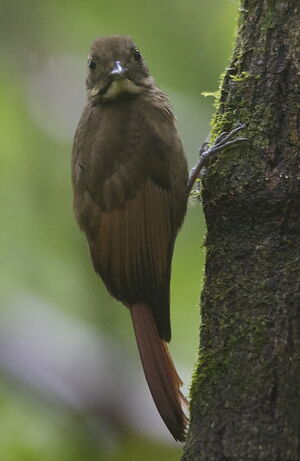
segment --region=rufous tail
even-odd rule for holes
[[[176,370],[166,344],[159,336],[150,308],[141,302],[130,306],[131,315],[138,347],[145,376],[155,404],[164,422],[175,440],[184,441],[188,420],[182,409],[182,405],[187,406],[187,401],[180,390],[182,382]]]

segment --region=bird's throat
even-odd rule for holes
[[[137,85],[132,81],[126,78],[124,79],[114,80],[103,95],[104,100],[105,99],[114,99],[124,94],[138,94],[143,91],[143,87]]]

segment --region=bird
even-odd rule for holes
[[[86,83],[87,101],[75,133],[72,152],[73,207],[76,220],[87,239],[91,260],[95,271],[102,279],[109,293],[129,310],[145,377],[155,404],[162,419],[175,440],[184,441],[188,423],[185,407],[189,404],[181,391],[182,382],[174,366],[167,344],[171,339],[170,312],[170,283],[172,256],[176,237],[185,217],[188,198],[188,172],[186,159],[174,116],[168,98],[155,82],[140,51],[128,35],[111,35],[95,38],[88,57]]]

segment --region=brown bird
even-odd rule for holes
[[[86,82],[88,100],[75,134],[72,156],[72,177],[74,193],[74,212],[80,227],[86,235],[94,268],[101,277],[111,295],[128,307],[130,312],[145,376],[157,408],[168,429],[176,440],[184,441],[187,419],[182,409],[182,403],[187,403],[180,390],[181,382],[168,351],[166,343],[171,339],[169,307],[169,291],[172,254],[176,236],[185,216],[188,194],[188,176],[187,165],[182,146],[175,124],[175,120],[166,96],[155,84],[139,51],[129,36],[115,35],[95,39],[88,60],[88,70]]]

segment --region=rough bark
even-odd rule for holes
[[[203,187],[203,200],[207,226],[206,246],[207,250],[205,282],[201,303],[201,326],[199,359],[191,390],[191,424],[182,460],[187,461],[249,460],[288,461],[300,460],[300,20],[300,0],[242,0],[237,38],[231,64],[227,70],[222,84],[219,104],[212,127],[213,136],[230,129],[238,122],[245,122],[248,126],[243,133],[251,142],[227,150],[212,163],[205,177]]]

